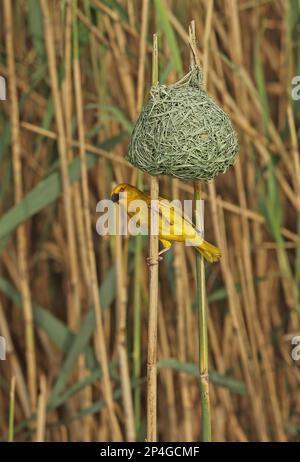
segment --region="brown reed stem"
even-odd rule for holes
[[[142,361],[141,354],[141,276],[140,271],[142,256],[142,235],[137,235],[135,238],[134,277],[134,309],[133,332],[133,379],[136,383],[134,391],[134,404],[135,422],[137,437],[139,432],[141,424],[141,387],[139,382],[141,374],[141,365]],[[143,0],[141,16],[141,30],[139,46],[139,59],[137,85],[137,96],[136,113],[138,115],[142,108],[143,103],[145,76],[146,52],[147,36],[149,16],[149,0]],[[143,189],[143,175],[142,171],[138,171],[136,175],[136,184],[138,189]]]
[[[67,144],[65,132],[65,128],[62,107],[62,100],[59,87],[57,72],[57,65],[55,53],[55,47],[53,26],[49,9],[49,5],[47,0],[40,0],[43,15],[45,39],[48,61],[48,66],[55,113],[56,124],[58,135],[58,145],[60,165],[62,181],[64,209],[66,224],[69,264],[71,301],[72,307],[75,314],[75,318],[78,318],[80,310],[79,288],[78,279],[78,267],[75,235],[73,215],[73,207],[71,195],[71,189],[68,172]]]
[[[15,405],[15,385],[16,381],[15,376],[12,376],[10,385],[9,402],[9,413],[8,434],[8,442],[13,442],[14,440],[14,425]]]
[[[124,284],[124,270],[126,267],[123,256],[122,247],[122,237],[120,231],[120,224],[117,218],[117,233],[115,238],[116,248],[116,261],[117,283],[117,320],[118,324],[117,329],[117,338],[116,340],[119,358],[121,387],[124,410],[124,414],[126,437],[126,441],[133,442],[136,438],[134,419],[133,405],[128,361],[126,343],[126,290]]]
[[[143,103],[144,91],[145,72],[146,54],[147,36],[149,16],[149,0],[143,0],[142,7],[141,24],[141,28],[139,48],[139,57],[137,85],[137,113],[139,113],[142,108]]]
[[[162,383],[165,388],[165,394],[167,413],[167,430],[166,439],[169,441],[177,441],[182,438],[179,437],[180,420],[177,414],[177,401],[176,384],[174,374],[171,368],[161,369],[160,375]],[[158,314],[158,329],[159,349],[161,357],[166,358],[172,357],[171,350],[171,343],[168,338],[168,326],[166,321],[161,299],[159,297]]]
[[[10,327],[5,314],[3,306],[0,299],[0,329],[1,335],[5,338],[6,346],[6,353],[8,356],[8,361],[10,369],[12,373],[16,378],[16,386],[19,400],[25,416],[28,417],[30,416],[30,400],[28,396],[28,391],[23,373],[19,359],[17,354],[15,350],[10,331]]]
[[[209,384],[208,357],[208,334],[207,311],[207,306],[205,292],[205,274],[204,259],[202,255],[198,254],[196,256],[197,284],[197,296],[198,312],[199,334],[199,365],[200,381],[201,403],[201,420],[202,424],[201,428],[202,434],[202,440],[207,442],[211,441],[211,418],[210,407]],[[192,45],[191,64],[195,64],[196,58],[195,52],[196,47],[195,22],[192,21],[189,28],[189,34],[190,42]],[[201,187],[200,182],[194,182],[194,195],[196,220],[200,213]],[[207,77],[207,67],[203,71],[203,83],[206,82]],[[211,23],[211,14],[207,15],[207,17]],[[204,61],[207,66],[208,57]],[[210,1],[210,7],[212,7],[213,2]],[[209,28],[206,24],[206,30]]]
[[[65,42],[65,79],[63,85],[63,91],[64,110],[66,130],[67,146],[67,153],[68,161],[70,162],[74,159],[73,147],[71,143],[72,135],[73,102],[72,99],[73,94],[72,89],[72,41],[72,0],[67,0],[66,5],[66,19]],[[75,226],[78,248],[78,252],[81,264],[77,265],[81,268],[81,275],[78,270],[78,276],[83,278],[86,289],[89,284],[89,268],[87,251],[85,244],[86,240],[84,226],[82,208],[82,202],[80,192],[80,186],[79,182],[75,182],[72,186],[72,191],[71,195],[73,204]],[[68,324],[76,330],[79,328],[81,315],[81,310],[76,314],[72,308],[68,313]]]
[[[47,398],[47,394],[46,379],[44,375],[41,375],[40,380],[40,392],[38,398],[37,408],[36,431],[36,442],[42,442],[45,440],[46,420],[46,412]]]
[[[13,38],[13,30],[12,7],[11,0],[4,0],[4,15],[8,72],[9,88],[9,95],[11,106],[10,112],[11,116],[12,159],[14,183],[14,197],[16,205],[21,201],[23,194],[22,167],[21,162],[21,140],[19,120],[19,111],[15,67],[15,60]],[[31,409],[35,409],[36,405],[37,389],[37,380],[34,333],[32,309],[31,297],[29,283],[27,253],[27,243],[25,225],[21,224],[17,229],[17,254],[20,283],[20,290],[24,314],[25,326],[26,359],[27,373],[27,380],[29,392]]]
[[[157,363],[157,325],[158,303],[158,235],[154,232],[150,237],[150,271],[149,294],[148,336],[147,376],[147,442],[153,442],[157,441]],[[158,51],[157,34],[153,34],[153,41],[152,74],[152,85],[158,84]],[[151,201],[158,201],[159,189],[159,183],[157,177],[151,177]],[[151,220],[152,222],[152,213]]]
[[[108,411],[111,434],[114,441],[122,441],[122,436],[118,421],[115,412],[112,391],[112,387],[109,374],[108,363],[108,359],[105,342],[105,338],[99,293],[98,288],[99,287],[96,267],[96,263],[93,245],[92,230],[92,225],[89,207],[89,194],[87,170],[85,153],[86,149],[85,144],[85,135],[83,113],[83,101],[82,94],[81,75],[79,59],[79,49],[76,17],[77,1],[73,0],[73,36],[74,40],[73,53],[73,59],[74,81],[76,109],[78,125],[79,145],[83,207],[84,220],[90,269],[90,288],[95,312],[96,326],[96,343],[97,357],[101,366],[103,377],[104,398]]]
[[[177,326],[176,324],[178,358],[182,363],[186,362],[186,346],[187,342],[186,337],[185,301],[186,293],[184,289],[184,277],[183,273],[184,269],[184,249],[181,243],[174,243],[174,271],[176,290]],[[193,441],[192,411],[192,406],[190,392],[190,382],[186,373],[182,372],[179,376],[181,400],[182,400],[183,420],[182,418],[183,432],[184,436],[181,439],[185,441]],[[179,190],[178,185],[179,181],[176,179],[172,179],[172,196],[174,200],[179,199],[178,194]]]

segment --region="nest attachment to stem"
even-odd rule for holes
[[[204,90],[201,83],[201,70],[195,66],[183,79],[172,85],[158,85],[152,88],[150,93],[151,97],[138,117],[129,145],[127,158],[134,166],[151,175],[166,175],[184,180],[201,180],[208,181],[227,170],[234,162],[238,149],[237,137],[228,115],[224,111]]]

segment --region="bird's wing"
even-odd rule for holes
[[[172,202],[161,197],[160,196],[159,201],[159,202],[165,212],[168,213],[168,210],[172,212],[173,209],[175,216],[175,221],[178,222],[182,220],[184,220],[185,224],[188,228],[191,227],[195,230],[197,234],[203,235],[203,231],[195,224],[190,216],[186,214],[184,208],[182,210],[182,207],[178,207],[175,201],[175,204]]]
[[[154,213],[157,213],[159,217],[159,231],[160,235],[168,236],[194,236],[197,231],[192,221],[188,216],[183,213],[182,209],[175,204],[159,196],[159,205],[158,209],[154,208]],[[151,201],[149,197],[148,202],[148,208],[151,209]]]
[[[167,201],[163,201],[163,213],[166,214],[171,215],[173,223],[174,229],[174,235],[182,235],[185,239],[189,237],[194,237],[197,232],[194,225],[192,221],[184,211],[182,207]]]

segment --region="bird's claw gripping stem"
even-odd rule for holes
[[[152,266],[158,264],[159,262],[159,261],[163,260],[163,257],[159,256],[158,256],[157,260],[156,258],[153,258],[149,256],[150,257],[146,257],[146,259],[148,266]]]

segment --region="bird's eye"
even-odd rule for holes
[[[121,188],[119,192],[124,192],[126,190],[123,188]]]

